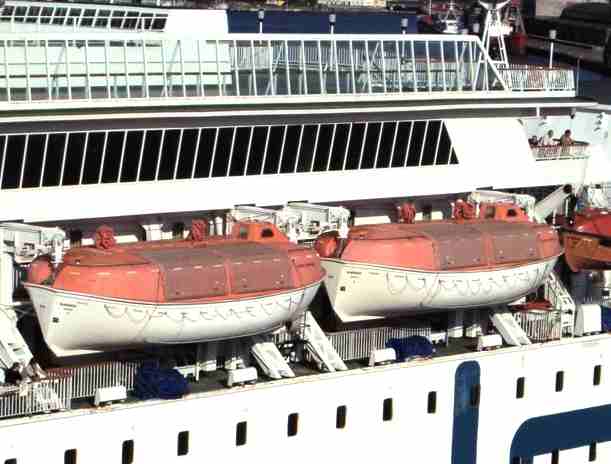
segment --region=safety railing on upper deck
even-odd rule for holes
[[[575,89],[575,83],[573,71],[567,68],[538,66],[530,65],[511,65],[508,67],[500,67],[499,72],[510,89],[517,91],[560,91],[570,89]]]
[[[355,95],[417,96],[421,99],[478,98],[506,97],[522,89],[509,89],[502,76],[491,62],[476,36],[406,35],[308,35],[302,36],[271,34],[234,34],[196,39],[164,34],[80,33],[69,34],[0,34],[0,102],[18,102],[128,99],[198,99],[198,103],[227,103],[228,97],[323,96],[327,99]],[[572,87],[569,82],[563,90],[570,94]]]
[[[551,145],[531,146],[531,150],[536,161],[562,160],[579,159],[583,159],[589,157],[588,143],[579,141],[576,141],[572,144],[567,146],[555,145]]]
[[[113,30],[125,32],[136,31],[163,31],[166,25],[168,14],[167,10],[129,6],[124,6],[118,3],[110,4],[60,3],[14,0],[8,0],[0,9],[0,31],[5,32],[42,32],[78,30],[82,28],[92,30]]]

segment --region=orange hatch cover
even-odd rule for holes
[[[432,271],[496,268],[538,261],[559,255],[562,251],[556,231],[550,226],[528,222],[510,222],[493,219],[475,219],[466,221],[456,220],[357,226],[351,229],[347,239],[342,241],[333,233],[321,237],[316,244],[316,249],[322,257],[340,259],[348,261]]]

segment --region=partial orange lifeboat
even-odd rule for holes
[[[447,220],[368,225],[352,227],[346,239],[340,239],[336,233],[325,234],[317,240],[315,247],[321,256],[323,266],[326,270],[325,285],[335,311],[344,322],[364,320],[369,318],[403,316],[410,313],[490,306],[514,301],[538,288],[544,282],[562,251],[557,233],[552,227],[532,222],[518,206],[505,203],[483,203],[477,208],[469,203],[459,202],[455,206],[453,219]],[[414,215],[405,211],[399,217],[413,219]]]
[[[608,209],[588,208],[574,214],[573,219],[570,224],[565,224],[562,233],[562,238],[565,249],[565,258],[572,271],[577,272],[584,270],[611,270],[611,214]]]
[[[111,228],[102,227],[97,230],[95,246],[74,248],[68,251],[57,269],[52,268],[49,257],[43,256],[32,262],[26,286],[39,318],[45,339],[54,351],[77,350],[97,350],[157,343],[190,343],[245,336],[271,331],[296,318],[305,311],[321,283],[324,273],[317,255],[313,250],[292,244],[273,224],[253,222],[235,223],[230,237],[207,237],[205,221],[195,221],[188,239],[116,244]]]

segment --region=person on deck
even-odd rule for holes
[[[15,362],[10,369],[6,371],[5,379],[8,384],[18,385],[24,380],[23,375],[24,368],[21,363]]]
[[[545,146],[551,146],[556,145],[556,143],[553,138],[554,133],[553,130],[549,130],[542,138],[541,136],[540,145]]]
[[[560,140],[560,145],[564,147],[568,146],[573,145],[574,141],[571,136],[571,131],[567,129],[561,137]]]

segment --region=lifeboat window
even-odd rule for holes
[[[559,464],[559,450],[555,449],[557,450],[553,450],[551,454],[551,463],[554,464]]]
[[[261,238],[270,238],[274,236],[274,233],[272,229],[266,228],[267,229],[263,229],[261,233]]]
[[[247,421],[243,421],[236,424],[236,446],[242,446],[246,444],[247,442]]]
[[[383,401],[383,421],[391,421],[393,417],[393,402],[392,398],[388,398]]]
[[[563,390],[564,386],[564,372],[559,370],[556,374],[555,390],[556,392],[560,392]]]
[[[589,445],[589,451],[588,462],[592,462],[596,461],[597,457],[597,444],[594,442]]]
[[[185,228],[184,223],[180,222],[178,222],[173,224],[172,229],[172,238],[175,239],[183,239],[184,237],[184,232]]]
[[[188,454],[189,450],[189,432],[187,431],[182,431],[178,433],[177,448],[177,455],[180,456],[184,456]]]
[[[489,206],[486,208],[485,217],[487,219],[493,219],[495,216],[495,209],[497,209],[493,206]]]
[[[428,393],[427,406],[427,412],[428,414],[432,414],[436,413],[436,391],[432,391]]]
[[[69,233],[70,246],[73,247],[79,247],[83,244],[82,243],[83,234],[81,230],[71,230]]]
[[[347,407],[344,405],[340,406],[338,406],[336,413],[336,427],[337,429],[341,429],[345,428],[346,424],[347,412]]]
[[[132,464],[134,460],[134,441],[132,440],[125,440],[122,445],[122,464]]]
[[[516,210],[514,209],[509,209],[507,212],[507,217],[517,217],[518,214]]]
[[[288,418],[287,427],[287,436],[290,437],[296,436],[298,432],[298,427],[299,417],[298,413],[291,413],[293,414],[289,414]]]
[[[69,449],[65,451],[64,456],[64,464],[76,464],[77,462],[77,450],[75,449]]]
[[[516,386],[516,398],[520,399],[524,397],[525,393],[525,377],[520,377],[517,379]]]
[[[601,374],[602,366],[600,365],[596,365],[594,368],[593,381],[593,385],[596,386],[600,385],[601,381]]]
[[[239,234],[239,238],[242,239],[247,239],[248,237],[248,228],[246,227],[240,227]]]

